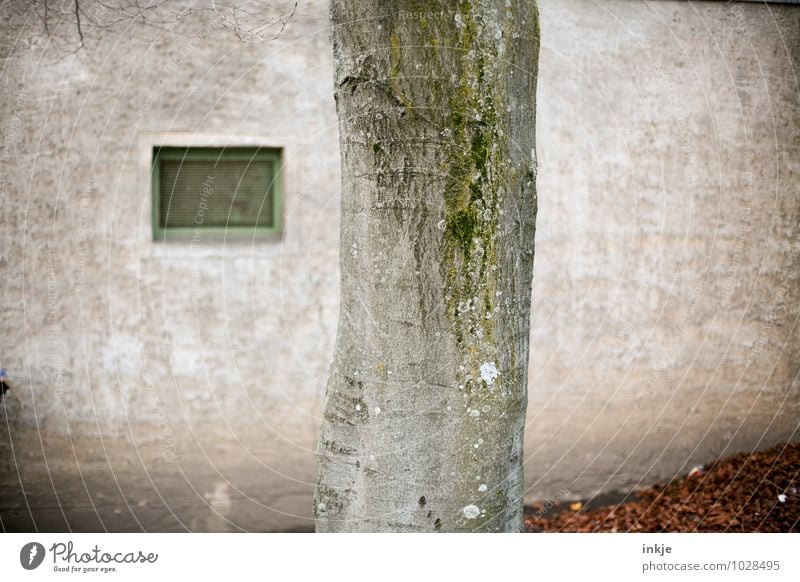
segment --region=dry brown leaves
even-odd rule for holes
[[[800,468],[800,444],[779,445],[764,452],[738,454],[715,462],[707,467],[703,473],[675,481],[665,486],[655,486],[639,492],[633,500],[623,504],[590,510],[550,512],[540,517],[533,516],[538,506],[530,507],[525,523],[526,531],[535,532],[800,532],[800,486],[798,479]]]

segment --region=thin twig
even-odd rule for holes
[[[74,0],[74,6],[75,10],[74,11],[76,19],[76,24],[77,30],[80,40],[80,46],[84,48],[84,39],[82,30],[81,26],[80,13],[79,0]]]

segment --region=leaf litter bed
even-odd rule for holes
[[[538,503],[526,508],[525,532],[800,532],[800,444],[785,444],[760,452],[739,454],[718,460],[705,467],[697,467],[685,477],[664,485],[657,485],[630,495],[620,503],[595,508],[576,502],[554,502],[550,508]]]

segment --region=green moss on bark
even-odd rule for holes
[[[457,44],[462,56],[458,84],[448,99],[451,145],[444,170],[447,174],[444,194],[446,227],[443,248],[443,261],[447,279],[448,309],[455,336],[460,345],[466,363],[463,382],[465,413],[470,410],[486,410],[483,415],[503,417],[507,412],[503,384],[511,379],[502,374],[490,387],[480,377],[480,365],[490,362],[501,365],[503,353],[496,342],[494,326],[496,321],[493,310],[499,272],[496,249],[500,199],[507,172],[506,116],[507,98],[503,84],[494,81],[504,75],[496,47],[480,37],[478,23],[468,3],[461,3]],[[496,484],[496,494],[484,495],[478,492],[475,475],[494,461],[484,457],[507,449],[502,422],[487,423],[467,419],[458,433],[460,474],[456,478],[456,490],[465,507],[474,503],[482,511],[475,517],[458,516],[455,521],[458,530],[488,530],[494,525],[502,526],[508,510],[503,484]]]

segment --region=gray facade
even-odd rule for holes
[[[86,48],[74,53],[47,44],[40,20],[18,1],[0,26],[2,155],[0,159],[3,273],[1,366],[8,371],[12,389],[1,401],[5,436],[0,441],[0,517],[3,529],[55,530],[309,530],[319,407],[337,329],[339,161],[326,4],[302,4],[277,41],[244,44],[212,14],[196,14],[166,28],[132,23],[87,32]],[[538,125],[539,194],[526,459],[527,499],[576,498],[646,486],[723,455],[796,439],[800,409],[799,365],[800,93],[792,64],[800,61],[800,11],[796,6],[714,2],[541,0],[542,32]],[[276,240],[152,241],[150,181],[151,148],[160,145],[262,145],[283,148],[283,235]]]

